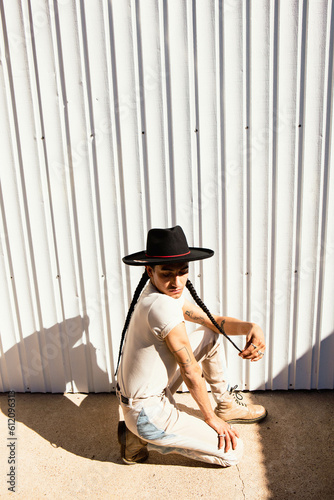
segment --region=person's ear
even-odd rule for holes
[[[151,266],[145,266],[147,274],[148,274],[149,278],[152,278],[153,276],[153,270]]]

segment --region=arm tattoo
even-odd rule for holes
[[[195,314],[191,311],[186,310],[185,312],[185,316],[186,315],[190,318],[195,322],[199,324],[204,325],[205,321],[205,318],[202,316],[197,315]]]
[[[178,363],[181,365],[186,366],[191,364],[191,359],[188,351],[186,347],[182,347],[182,348],[178,350],[173,352],[176,358]],[[180,352],[181,356],[179,354]]]

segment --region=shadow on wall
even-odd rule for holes
[[[106,369],[101,369],[98,360],[99,353],[101,356],[100,364],[105,365],[105,359],[89,340],[89,316],[76,316],[56,324],[49,328],[44,328],[42,332],[36,332],[23,339],[5,352],[1,352],[0,369],[4,391],[13,390],[17,392],[51,392],[55,393],[72,392],[110,392],[111,386]]]
[[[297,390],[308,389],[333,389],[334,375],[334,365],[333,361],[334,349],[334,332],[322,340],[319,347],[315,346],[311,349],[307,350],[304,354],[296,360],[295,365],[291,364],[274,376],[272,387],[283,390],[289,387]]]
[[[334,377],[334,365],[333,361],[334,347],[334,331],[329,336],[322,340],[320,347],[319,364],[319,369],[318,367],[319,375],[317,387],[321,389],[324,388],[329,388],[333,389]]]

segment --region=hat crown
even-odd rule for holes
[[[154,257],[167,258],[184,256],[191,253],[184,232],[180,226],[175,226],[175,227],[164,229],[152,229],[148,232],[146,250],[146,257]]]

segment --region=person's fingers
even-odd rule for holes
[[[256,351],[255,349],[252,358],[251,356],[251,361],[259,361],[264,355],[265,350],[266,348],[265,346],[261,346],[261,348],[259,347]]]
[[[233,451],[236,448],[237,444],[237,438],[239,438],[239,432],[234,427],[230,426],[230,428],[223,434],[218,434],[218,439],[219,441],[218,446],[218,450],[224,447],[225,444],[225,449],[226,453],[230,448],[232,444],[232,446]]]
[[[228,445],[227,447],[226,441],[227,433],[223,433],[225,434],[218,434],[218,449],[220,449],[224,447],[224,443],[225,445],[225,451],[228,451],[229,447],[229,438],[228,441]]]
[[[252,343],[242,351],[239,355],[244,359],[258,360],[261,359],[264,354],[264,352],[266,348],[264,343],[262,342],[261,342],[257,345],[253,343]]]
[[[226,432],[225,437],[225,452],[229,451],[230,447],[230,436],[228,432]]]
[[[237,437],[235,431],[230,431],[230,438],[232,445],[232,449],[234,450],[236,448],[237,444]]]

